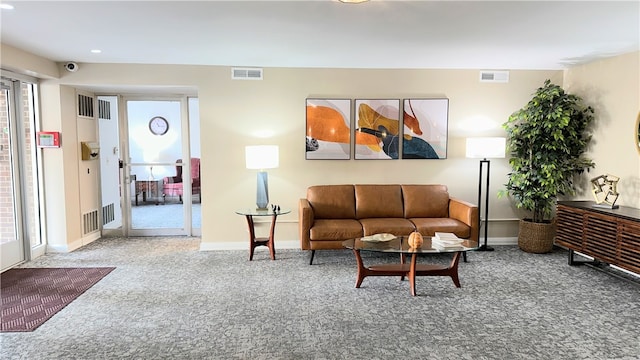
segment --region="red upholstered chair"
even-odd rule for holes
[[[180,201],[182,202],[183,188],[183,178],[182,174],[183,166],[176,166],[176,176],[168,177],[163,178],[163,199],[166,199],[166,196],[178,196]],[[192,194],[200,194],[200,158],[191,158],[191,174]],[[178,159],[175,163],[181,163],[183,159]]]

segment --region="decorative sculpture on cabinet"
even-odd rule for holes
[[[614,209],[619,207],[615,204],[619,196],[617,189],[617,184],[620,178],[609,174],[605,174],[591,179],[592,187],[592,192],[596,202],[596,207],[601,207]]]

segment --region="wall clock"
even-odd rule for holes
[[[169,124],[168,121],[163,117],[157,116],[152,118],[149,122],[149,128],[152,133],[156,135],[162,135],[166,134],[169,128]]]

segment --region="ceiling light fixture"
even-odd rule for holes
[[[0,9],[10,10],[14,9],[14,6],[13,6],[9,4],[3,4],[5,3],[1,4],[0,5]]]
[[[91,53],[97,54],[103,52],[99,49],[93,49],[92,48]]]
[[[345,3],[352,3],[354,4],[361,3],[369,1],[370,0],[339,0],[340,2]]]

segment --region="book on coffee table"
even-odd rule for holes
[[[434,238],[435,238],[442,241],[449,241],[453,242],[457,241],[461,242],[463,240],[459,238],[453,233],[437,232],[435,232]]]
[[[432,239],[432,248],[442,250],[462,250],[466,248],[461,244],[442,244],[434,243]]]
[[[432,237],[432,246],[442,249],[452,249],[463,248],[462,243],[465,239],[458,238],[454,233],[448,233],[436,232],[434,237]]]

